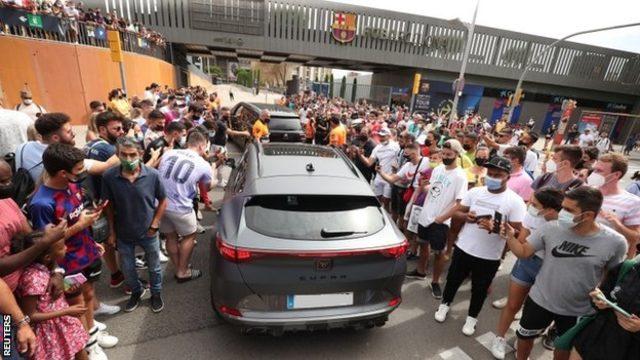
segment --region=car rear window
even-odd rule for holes
[[[379,231],[384,227],[385,221],[379,204],[375,198],[364,196],[346,196],[269,195],[265,196],[255,196],[250,199],[245,206],[245,220],[248,227],[252,230],[267,236],[288,239],[317,240],[330,240],[360,237],[370,235]]]
[[[289,131],[293,131],[302,130],[299,118],[280,118],[272,116],[268,126],[270,130]]]

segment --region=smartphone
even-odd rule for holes
[[[495,211],[493,219],[494,222],[492,232],[493,233],[499,234],[500,232],[500,227],[503,220],[503,217],[501,213],[497,211]]]
[[[601,291],[597,296],[598,299],[608,304],[611,308],[620,313],[626,317],[631,317],[632,315],[623,309],[621,308],[615,303],[606,298],[606,297]]]
[[[63,281],[64,287],[65,292],[69,289],[74,286],[78,286],[84,284],[87,280],[85,276],[81,273],[65,276]]]

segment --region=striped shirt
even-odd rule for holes
[[[616,215],[623,225],[628,227],[633,226],[640,225],[640,197],[634,195],[626,191],[622,191],[621,193],[613,195],[604,196],[602,210],[612,212]],[[599,216],[598,220],[606,225],[610,225]]]

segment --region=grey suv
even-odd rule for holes
[[[216,239],[210,244],[211,302],[217,315],[243,329],[259,329],[279,333],[286,330],[321,329],[340,327],[370,327],[384,325],[389,315],[401,303],[401,288],[406,269],[406,240],[376,199],[369,185],[350,160],[340,151],[332,148],[305,144],[277,143],[261,144],[253,141],[247,148],[231,174],[218,220]]]

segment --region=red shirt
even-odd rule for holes
[[[18,206],[11,198],[0,200],[0,229],[0,258],[10,255],[11,251],[11,240],[18,234],[22,233],[27,222],[25,217],[22,213]],[[20,277],[22,273],[22,269],[19,269],[11,273],[2,277],[2,278],[13,291],[17,288]]]

